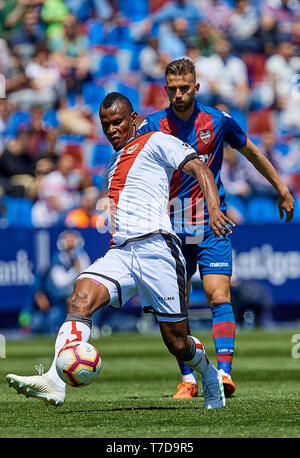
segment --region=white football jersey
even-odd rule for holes
[[[173,136],[160,132],[149,132],[133,139],[120,151],[113,153],[109,164],[108,177],[108,190],[110,201],[112,232],[111,245],[121,245],[130,239],[134,239],[155,232],[165,232],[174,234],[170,221],[168,207],[169,202],[170,182],[174,170],[182,168],[187,161],[198,157],[196,152],[192,147]]]

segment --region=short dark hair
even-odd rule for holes
[[[193,74],[193,76],[196,81],[196,75],[195,66],[193,62],[190,59],[186,58],[182,58],[173,61],[168,64],[165,70],[165,77],[170,74],[175,75],[185,75],[189,73]]]
[[[134,110],[132,105],[129,99],[125,96],[120,93],[116,92],[112,92],[108,94],[105,97],[100,105],[104,108],[110,108],[115,102],[119,101],[126,106],[127,109],[129,113],[132,113]]]

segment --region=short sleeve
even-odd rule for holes
[[[246,145],[247,137],[246,133],[242,130],[238,123],[226,112],[222,112],[223,114],[223,121],[224,137],[224,141],[228,143],[232,148],[239,149]]]
[[[155,156],[159,159],[165,164],[170,166],[174,169],[181,170],[188,161],[198,158],[197,152],[188,144],[171,135],[162,133],[163,132],[158,132],[153,135],[153,148]]]

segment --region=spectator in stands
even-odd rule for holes
[[[33,59],[29,60],[24,70],[21,62],[17,56],[15,58],[14,67],[12,67],[13,76],[9,79],[8,84],[9,99],[18,106],[21,111],[28,111],[37,105],[43,107],[45,112],[54,108],[58,102],[58,98],[63,96],[64,92],[64,85],[59,72],[50,58],[48,49],[46,45],[41,45],[36,48]]]
[[[88,255],[84,249],[84,241],[79,232],[72,230],[66,230],[60,234],[57,240],[57,250],[51,259],[49,268],[44,272],[37,274],[34,284],[31,288],[22,312],[30,313],[31,321],[30,325],[32,332],[43,333],[56,333],[64,319],[65,309],[65,302],[71,291],[75,280],[80,273],[91,263]]]
[[[159,52],[159,42],[157,37],[150,36],[146,45],[141,52],[139,58],[140,62],[140,66],[142,74],[142,79],[149,82],[158,82],[163,83],[164,79],[164,66],[168,63],[169,59]]]
[[[275,20],[278,25],[279,33],[284,34],[291,34],[293,29],[293,25],[300,13],[300,6],[298,0],[269,0],[262,2],[262,13],[270,14]]]
[[[25,10],[26,5],[26,1],[8,0],[0,0],[0,36],[8,41],[12,34],[19,30],[21,26],[22,22],[22,18]]]
[[[234,50],[240,53],[246,51],[259,52],[259,43],[258,38],[254,36],[259,26],[259,22],[257,14],[253,6],[248,0],[236,0],[236,6],[231,16],[230,21],[228,32],[231,38]]]
[[[6,78],[7,100],[0,110],[0,152],[5,158],[17,134],[21,118],[29,114],[28,126],[31,130],[28,153],[37,163],[34,173],[34,186],[29,187],[32,197],[39,206],[43,180],[53,173],[61,153],[57,137],[62,134],[77,135],[97,141],[101,135],[98,122],[82,105],[81,90],[83,82],[97,77],[88,71],[91,52],[87,52],[88,41],[86,35],[91,29],[90,24],[101,25],[101,46],[110,51],[112,46],[118,63],[118,72],[97,81],[105,93],[118,88],[121,82],[136,88],[142,115],[166,107],[166,96],[161,79],[166,61],[185,55],[194,61],[200,86],[197,97],[203,104],[215,106],[226,102],[231,112],[235,111],[247,119],[252,130],[261,133],[276,122],[276,137],[287,132],[294,138],[284,140],[289,153],[284,156],[284,176],[289,180],[292,173],[298,173],[297,136],[300,131],[300,69],[299,62],[300,26],[299,1],[295,0],[237,0],[155,0],[138,2],[137,7],[124,1],[100,0],[0,0],[0,71]],[[24,186],[15,183],[23,179],[21,174],[16,181],[2,175],[7,190],[18,195],[24,195]],[[62,220],[67,210],[52,211],[44,217],[46,227]],[[81,183],[78,193],[96,181],[86,177]],[[134,18],[129,16],[130,11],[137,12]],[[86,157],[81,155],[84,169]],[[80,147],[85,151],[85,139]],[[274,158],[279,150],[274,147]],[[146,18],[145,11],[151,11]]]
[[[187,22],[187,27],[190,33],[194,33],[196,28],[197,21],[202,20],[203,16],[201,13],[201,9],[196,6],[191,0],[174,0],[176,1],[169,2],[150,17],[150,20],[155,24],[160,24],[164,22],[168,22],[173,23],[175,19],[180,18],[184,18]]]
[[[6,81],[6,92],[8,100],[15,105],[15,108],[22,111],[26,111],[30,108],[31,104],[30,98],[28,98],[27,91],[29,85],[29,81],[26,75],[24,66],[20,57],[12,52],[9,60],[3,71]]]
[[[276,139],[273,131],[269,131],[262,133],[261,140],[260,149],[276,169],[287,186],[291,186],[292,183],[289,180],[284,168],[284,164],[285,160],[282,155],[277,151],[276,144]],[[251,188],[251,195],[260,197],[265,196],[272,197],[276,202],[277,198],[276,193],[273,188],[255,168],[250,165],[249,161],[243,160],[242,166],[246,174],[245,178]]]
[[[272,101],[280,112],[281,110],[281,121],[286,129],[300,128],[300,119],[299,115],[300,109],[300,99],[297,87],[293,87],[293,81],[295,77],[300,71],[300,57],[295,55],[295,49],[293,44],[284,36],[277,46],[277,53],[270,57],[268,59],[266,63],[266,84],[271,91],[272,95]],[[263,92],[267,89],[263,86]]]
[[[28,153],[30,137],[30,132],[21,126],[19,129],[17,138],[13,139],[9,142],[0,158],[0,183],[6,192],[15,196],[25,196],[33,182],[34,168],[34,160]]]
[[[199,0],[199,7],[203,13],[204,17],[204,21],[210,25],[213,28],[220,31],[221,33],[227,31],[230,23],[230,19],[232,14],[233,9],[229,3],[223,0]]]
[[[69,14],[64,20],[64,32],[62,36],[50,41],[50,49],[53,53],[53,59],[60,71],[61,75],[65,78],[68,91],[74,91],[78,96],[81,92],[82,85],[88,76],[90,63],[87,51],[88,49],[88,44],[87,37],[82,32],[79,26],[79,23],[74,15]]]
[[[43,21],[46,26],[46,34],[48,39],[51,40],[59,37],[63,35],[63,22],[68,15],[69,11],[64,1],[65,0],[44,0],[41,11],[41,17]]]
[[[186,42],[189,35],[188,25],[188,21],[182,17],[178,17],[172,21],[172,30],[164,33],[161,33],[159,37],[159,52],[167,56],[169,61],[182,57],[186,54]]]
[[[14,52],[21,56],[22,60],[24,61],[31,57],[35,54],[35,49],[39,44],[44,42],[45,38],[45,33],[44,28],[40,25],[39,20],[39,15],[37,10],[32,10],[30,9],[25,11],[23,18],[22,25],[19,31],[15,32],[12,36],[10,41],[10,45]]]
[[[211,87],[210,80],[211,82],[210,61],[209,57],[201,55],[200,49],[196,46],[195,41],[193,36],[187,42],[186,57],[194,62],[197,80],[200,84],[200,86],[196,97],[199,102],[205,105],[215,105],[218,101],[218,97],[213,92],[214,86]]]
[[[0,73],[3,74],[5,68],[8,66],[10,58],[10,51],[8,46],[7,41],[1,38],[1,32],[0,35]]]
[[[274,16],[269,13],[265,12],[260,15],[259,22],[259,27],[256,34],[258,38],[259,42],[259,52],[268,56],[273,55],[276,51],[276,46],[278,42],[279,36],[278,28],[278,24],[275,19]]]
[[[65,154],[59,158],[57,164],[57,169],[46,175],[42,178],[38,195],[38,201],[33,205],[32,215],[33,225],[36,227],[49,227],[56,224],[65,217],[65,212],[78,205],[80,200],[80,195],[78,191],[80,184],[78,176],[73,173],[74,165],[73,155]]]
[[[63,81],[60,76],[60,73],[50,55],[48,47],[42,44],[37,47],[34,58],[28,62],[25,68],[25,73],[29,80],[29,85],[35,92],[32,103],[41,105],[46,112],[57,107],[59,98],[63,97],[65,94],[65,86]]]
[[[221,173],[222,178],[222,182],[226,190],[227,194],[236,196],[247,197],[250,193],[251,190],[249,185],[247,182],[247,176],[243,165],[242,156],[235,150],[229,146],[224,147],[224,156],[222,168]]]
[[[0,155],[3,153],[6,141],[6,140],[5,136],[8,128],[9,119],[12,112],[13,112],[14,106],[7,101],[9,100],[0,98]]]
[[[242,59],[231,54],[231,44],[226,38],[222,37],[217,41],[216,48],[216,53],[209,57],[209,63],[211,76],[210,83],[211,91],[227,104],[231,107],[237,107],[243,110],[247,109],[249,87],[248,86],[248,80],[247,69]]]
[[[96,210],[97,202],[100,196],[99,190],[94,187],[89,187],[84,190],[82,194],[80,206],[77,208],[69,211],[67,214],[64,222],[67,227],[82,228],[93,227],[95,228],[104,226],[104,219]]]
[[[214,29],[210,26],[210,24],[204,21],[200,21],[197,23],[196,34],[192,38],[199,51],[201,55],[207,57],[215,53],[215,48],[217,40],[220,34]]]

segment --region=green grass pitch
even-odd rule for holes
[[[68,387],[65,405],[56,409],[38,400],[17,395],[15,390],[7,385],[5,375],[12,372],[21,375],[35,375],[34,365],[42,363],[47,371],[51,363],[55,338],[42,338],[7,342],[6,357],[0,360],[0,407],[1,411],[0,438],[221,438],[300,438],[300,400],[299,396],[300,360],[292,357],[292,335],[297,334],[297,330],[265,331],[261,330],[245,331],[241,330],[237,334],[233,374],[237,388],[235,396],[228,400],[225,409],[207,411],[202,408],[203,402],[202,394],[192,400],[175,400],[170,397],[180,380],[176,361],[167,351],[159,335],[117,334],[90,341],[98,348],[102,358],[102,367],[99,377],[92,385],[82,388]],[[202,339],[212,362],[216,362],[211,332],[197,332],[193,334]]]

